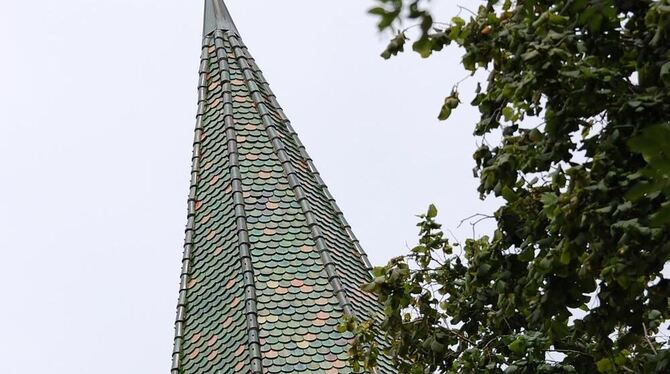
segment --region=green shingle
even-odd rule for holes
[[[195,135],[192,181],[189,199],[188,221],[173,359],[173,373],[350,373],[347,352],[350,336],[335,329],[345,314],[361,319],[376,318],[381,307],[371,296],[360,291],[358,286],[370,279],[369,264],[347,224],[238,34],[221,0],[207,0],[199,89],[199,105]],[[381,357],[381,373],[394,373],[387,357]]]

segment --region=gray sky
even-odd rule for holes
[[[188,185],[202,22],[202,1],[150,0],[88,0],[34,1],[0,0],[0,214],[0,242],[2,291],[0,357],[3,374],[34,373],[165,373],[169,370]],[[453,49],[425,61],[410,53],[387,62],[378,57],[387,38],[376,33],[373,19],[365,14],[371,0],[309,1],[229,0],[228,5],[241,34],[374,264],[379,264],[406,251],[416,238],[415,217],[431,202],[437,203],[444,226],[455,229],[460,219],[477,212],[491,212],[495,202],[480,202],[471,172],[476,144],[471,134],[478,113],[467,105],[444,124],[435,120],[442,99],[466,73],[459,67],[460,51]],[[458,12],[454,2],[441,1],[436,9],[446,21]],[[454,231],[462,240],[471,235],[469,226]],[[460,86],[466,93],[476,82],[470,79]],[[476,4],[476,0],[461,0],[460,5]]]

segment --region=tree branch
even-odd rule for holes
[[[649,346],[655,355],[658,354],[657,351],[652,343],[649,338],[649,336],[645,323],[642,323],[642,325],[644,333],[645,340],[646,340]]]

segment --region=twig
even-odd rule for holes
[[[461,10],[462,11],[464,10],[470,13],[475,16],[477,16],[477,14],[471,10],[465,7],[460,5],[456,5],[459,9],[459,15]]]
[[[592,357],[591,355],[580,351],[569,349],[558,349],[554,348],[556,349],[551,349],[547,351],[553,351],[563,353],[574,353],[586,356]]]
[[[455,83],[452,89],[453,90],[457,90],[460,84],[461,83],[468,79],[472,77],[474,73],[469,73],[471,74],[468,74],[464,77]]]
[[[460,228],[464,222],[476,217],[482,217],[482,219],[486,219],[495,218],[494,216],[480,213],[476,213],[461,220],[457,226],[457,228]]]
[[[491,338],[482,348],[481,350],[484,351],[487,349],[490,344],[496,340],[495,338]]]
[[[454,241],[454,244],[460,246],[461,244],[460,242],[453,232],[453,231],[447,228],[445,230],[448,232]]]
[[[411,29],[421,26],[423,26],[419,23],[406,27],[399,32],[404,33],[410,30]],[[435,21],[431,22],[435,25],[450,26],[452,25],[450,23],[438,22]]]
[[[645,324],[643,323],[642,322],[643,332],[644,330],[645,339],[649,345],[651,349],[656,356],[657,352],[654,346],[651,342],[649,338],[648,332]]]
[[[493,216],[486,216],[484,217],[480,218],[476,221],[469,223],[473,226],[487,219],[491,219],[496,217]]]
[[[467,342],[468,343],[473,346],[476,346],[476,343],[459,333],[450,328],[447,328],[447,331],[462,340]]]

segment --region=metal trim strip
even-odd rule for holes
[[[182,263],[182,269],[180,277],[180,288],[177,309],[175,327],[175,335],[172,356],[172,363],[171,374],[178,374],[181,361],[181,352],[183,341],[184,326],[186,318],[186,294],[191,268],[191,255],[193,248],[193,240],[195,209],[195,202],[197,190],[197,184],[200,166],[199,162],[200,154],[200,140],[202,132],[202,121],[205,111],[207,92],[206,80],[209,68],[208,63],[209,55],[207,45],[211,42],[211,38],[204,38],[201,56],[200,73],[198,88],[198,107],[194,135],[191,176],[187,212],[187,223],[185,231],[185,236],[184,249]]]
[[[229,152],[229,158],[233,199],[235,207],[236,222],[238,226],[237,231],[239,250],[244,282],[245,305],[247,317],[248,345],[251,368],[250,372],[254,374],[261,374],[263,370],[260,349],[259,329],[256,300],[256,291],[254,281],[254,271],[251,259],[251,244],[249,239],[242,187],[238,150],[232,110],[232,92],[229,69],[223,39],[227,36],[223,30],[214,30],[216,54],[218,60],[223,93],[224,129],[226,135]]]
[[[252,88],[257,88],[257,83],[249,78],[253,78],[253,72],[243,52],[236,35],[231,35],[229,39],[239,66],[244,72],[245,82],[250,91],[252,99],[258,110],[265,129],[287,177],[289,184],[301,206],[322,261],[335,295],[345,314],[354,317],[354,312],[337,273],[335,265],[330,256],[330,250],[326,245],[320,228],[314,218],[311,206],[307,200],[302,186],[299,179],[295,177],[295,170],[275,128],[275,124],[270,117],[270,113],[258,89],[252,92]]]

